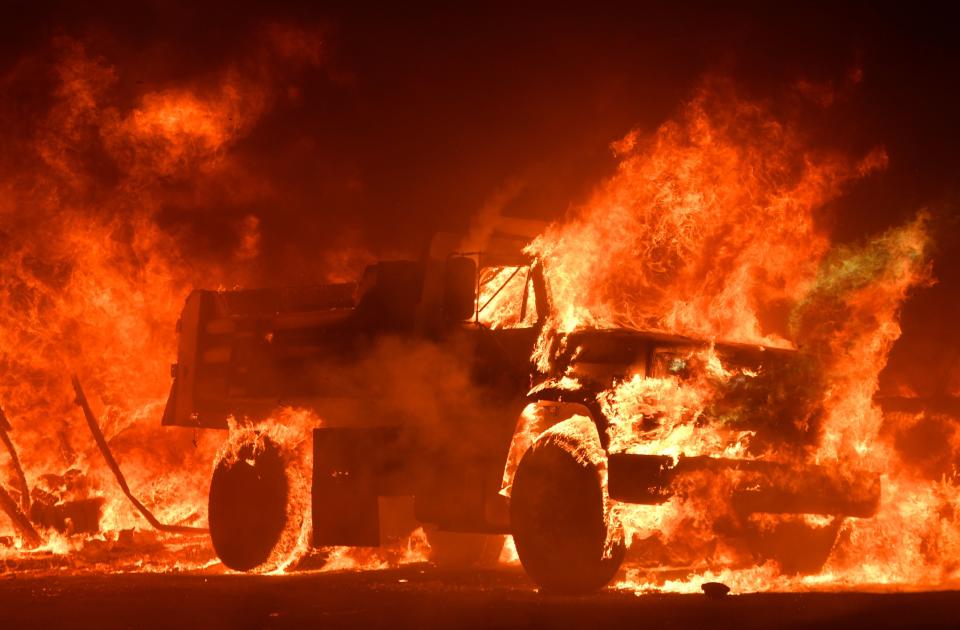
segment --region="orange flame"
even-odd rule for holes
[[[529,252],[546,259],[558,330],[569,331],[584,325],[661,329],[735,341],[788,345],[784,330],[764,329],[762,320],[803,294],[830,242],[815,226],[813,211],[840,193],[842,184],[885,165],[884,151],[876,150],[855,163],[840,156],[804,150],[799,134],[770,116],[761,104],[738,100],[729,84],[718,82],[707,85],[684,109],[679,120],[667,122],[648,138],[635,131],[612,146],[621,159],[616,174],[602,184],[573,220],[552,227],[530,245]]]
[[[277,77],[320,62],[318,36],[275,24],[251,43],[251,59],[222,69],[211,85],[185,85],[144,92],[127,104],[117,93],[120,71],[81,42],[65,38],[54,41],[56,85],[49,108],[39,110],[20,143],[7,149],[20,152],[21,160],[3,161],[3,200],[0,206],[0,238],[4,252],[0,285],[0,360],[8,377],[0,386],[0,400],[14,428],[12,434],[32,486],[52,503],[89,498],[104,498],[100,536],[68,538],[52,530],[42,532],[47,542],[34,555],[79,550],[92,559],[157,547],[155,535],[120,493],[81,423],[69,386],[70,372],[77,372],[86,385],[106,435],[136,494],[166,523],[205,525],[206,495],[213,458],[224,435],[162,429],[158,424],[169,384],[164,377],[176,352],[174,322],[190,288],[240,279],[193,252],[188,259],[174,233],[159,228],[156,214],[180,192],[170,183],[189,182],[198,191],[245,179],[230,150],[276,102]],[[154,554],[162,567],[204,566],[212,558],[206,541],[172,554]],[[248,217],[238,228],[237,260],[251,259],[258,248],[258,225]],[[250,186],[230,186],[234,195],[252,194]],[[149,569],[151,560],[138,553],[135,566]],[[16,73],[3,80],[18,81]]]
[[[723,580],[739,591],[877,586],[930,588],[955,584],[960,576],[960,492],[956,473],[932,480],[904,457],[894,438],[924,420],[924,414],[884,414],[872,399],[890,348],[899,336],[898,313],[910,290],[929,281],[925,216],[859,246],[834,247],[816,219],[824,204],[839,197],[847,184],[883,168],[888,158],[881,148],[856,159],[811,149],[793,126],[772,116],[766,104],[740,99],[726,81],[709,81],[677,117],[650,134],[634,131],[612,146],[621,159],[617,172],[601,185],[570,221],[555,225],[531,243],[527,252],[544,260],[553,312],[534,356],[542,367],[550,361],[548,337],[587,327],[627,327],[687,334],[711,340],[800,348],[814,357],[823,381],[823,416],[812,429],[817,439],[810,454],[816,462],[880,472],[884,483],[879,514],[870,519],[846,519],[821,573],[798,578],[772,562],[746,563],[744,548],[716,540],[718,517],[731,516],[723,497],[734,479],[721,479],[705,490],[692,484],[663,506],[613,506],[629,540],[661,566],[660,576],[639,562],[627,567],[622,589],[695,590],[703,579]],[[135,490],[164,522],[203,524],[211,463],[231,445],[213,431],[196,436],[159,427],[168,361],[175,353],[173,323],[190,287],[241,282],[244,274],[182,255],[175,235],[158,227],[157,214],[172,195],[193,193],[171,191],[169,183],[204,182],[217,194],[255,197],[258,185],[233,158],[232,149],[278,101],[277,71],[318,65],[322,59],[319,39],[311,33],[276,25],[263,32],[249,60],[222,68],[209,84],[167,86],[123,101],[115,96],[120,71],[75,40],[58,40],[55,99],[21,145],[24,168],[5,166],[0,178],[0,360],[8,377],[0,385],[0,401],[11,418],[28,477],[56,501],[103,497],[103,534],[84,538],[47,530],[37,555],[77,553],[97,565],[131,544],[139,550],[131,565],[139,570],[206,567],[213,562],[209,548],[176,548],[174,542],[150,533],[114,485],[76,419],[68,375],[75,370],[85,379],[108,438]],[[671,455],[754,456],[750,431],[732,430],[703,412],[716,389],[731,380],[757,377],[747,369],[727,364],[711,349],[692,357],[703,369],[692,378],[635,373],[611,385],[598,400],[611,420],[612,450]],[[522,325],[506,315],[525,292],[526,270],[506,267],[482,279],[480,322],[491,327]],[[425,560],[430,549],[425,533],[418,529],[402,546],[388,551],[327,549],[326,570],[372,568]],[[298,440],[320,419],[285,409],[267,429],[309,469],[309,453]],[[260,223],[250,215],[241,220],[232,258],[240,263],[257,258]],[[290,534],[290,555],[271,564],[283,572],[306,553],[307,522]],[[172,551],[151,561],[140,552],[161,539]],[[960,452],[960,433],[954,432],[944,447],[954,462]],[[825,531],[835,523],[801,514],[796,520]],[[782,521],[762,514],[754,525],[773,529]],[[528,409],[526,442],[532,441],[536,419]],[[507,543],[501,561],[516,562],[515,550]],[[688,569],[673,576],[662,570],[685,563]],[[16,546],[1,555],[24,556]],[[574,374],[557,381],[573,387]]]
[[[877,517],[844,521],[822,572],[798,577],[771,561],[752,567],[749,552],[716,538],[724,520],[734,518],[727,502],[733,477],[712,479],[706,489],[694,483],[661,506],[618,505],[614,508],[637,552],[661,567],[654,574],[639,564],[628,565],[622,589],[693,591],[705,580],[723,580],[739,591],[880,585],[936,587],[954,583],[958,577],[957,558],[959,489],[956,477],[933,483],[917,480],[887,437],[895,418],[885,418],[873,398],[891,346],[899,336],[898,311],[911,289],[929,282],[927,218],[923,213],[913,222],[858,246],[833,247],[815,217],[822,205],[840,195],[845,184],[885,166],[886,154],[879,148],[857,161],[810,149],[791,126],[774,118],[764,104],[740,100],[727,82],[710,81],[684,108],[680,117],[646,137],[635,131],[613,146],[622,159],[617,170],[567,222],[552,226],[527,249],[544,261],[553,312],[535,356],[542,368],[550,365],[550,338],[584,327],[624,327],[684,334],[708,339],[800,348],[813,359],[821,379],[822,418],[794,419],[817,438],[810,455],[816,463],[881,472],[884,490]],[[734,376],[742,381],[758,377],[748,369],[726,364],[711,350],[694,358],[701,368],[694,379],[638,372],[618,381],[598,399],[610,422],[611,450],[664,455],[791,458],[796,453],[751,451],[752,432],[732,429],[705,411],[714,393]],[[801,514],[805,528],[833,533],[838,525],[831,519]],[[792,519],[754,514],[760,532]],[[689,567],[670,577],[669,565]]]

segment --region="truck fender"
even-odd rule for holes
[[[542,433],[561,422],[575,416],[590,418],[596,425],[596,420],[588,406],[580,402],[565,402],[548,399],[532,399],[519,415],[506,461],[500,494],[509,498],[514,475],[521,459],[532,444]]]

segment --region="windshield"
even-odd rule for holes
[[[527,266],[494,266],[481,268],[479,276],[479,287],[477,305],[479,322],[492,329],[526,327],[536,324],[536,306],[533,287],[529,279],[531,269]]]

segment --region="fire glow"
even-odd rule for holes
[[[670,358],[663,372],[636,371],[618,378],[595,399],[611,422],[606,431],[612,453],[718,458],[830,467],[841,479],[863,470],[879,475],[882,490],[876,514],[868,518],[734,513],[726,498],[739,473],[726,473],[697,488],[676,488],[673,498],[658,505],[630,505],[606,497],[607,518],[623,533],[628,555],[614,587],[629,590],[694,591],[705,581],[723,581],[736,591],[870,588],[909,589],[955,587],[960,574],[960,496],[955,465],[935,478],[901,458],[894,436],[926,418],[927,412],[884,411],[875,399],[879,375],[900,332],[898,318],[905,299],[932,281],[927,215],[856,244],[834,245],[816,215],[860,179],[882,176],[888,157],[881,147],[853,157],[812,150],[789,121],[777,119],[766,104],[739,97],[731,83],[712,78],[667,122],[651,133],[632,132],[612,145],[620,165],[569,218],[551,225],[524,249],[543,265],[549,310],[530,361],[547,375],[578,330],[619,328],[703,339],[708,347]],[[73,40],[59,40],[55,105],[28,140],[29,167],[6,173],[0,191],[0,233],[5,251],[0,289],[0,343],[5,378],[0,395],[29,491],[25,492],[12,457],[4,460],[6,492],[36,533],[2,520],[0,555],[10,570],[121,571],[223,570],[207,540],[152,531],[123,495],[79,420],[69,375],[78,373],[132,490],[163,523],[206,528],[209,486],[215,463],[252,456],[237,445],[266,436],[289,451],[290,527],[262,571],[375,569],[430,560],[429,533],[418,526],[377,550],[330,546],[310,565],[310,430],[326,422],[311,411],[290,407],[274,413],[256,432],[242,419],[232,419],[229,433],[161,428],[179,311],[193,286],[248,284],[245,266],[258,257],[260,223],[253,214],[241,223],[230,260],[196,266],[157,221],[158,208],[197,179],[208,183],[189,194],[242,196],[261,186],[230,151],[278,100],[283,88],[271,79],[280,69],[289,74],[322,63],[320,40],[311,33],[277,27],[264,30],[251,59],[224,68],[211,87],[174,86],[143,93],[130,105],[114,103],[117,69]],[[767,373],[731,363],[717,348],[722,343],[803,353],[810,378],[798,385],[815,404],[807,414],[783,419],[782,439],[769,440],[720,412],[718,392],[771,383]],[[542,297],[527,292],[531,270],[498,265],[480,271],[475,321],[492,329],[519,328],[534,321]],[[828,538],[823,567],[811,572],[785,570],[785,563],[718,534],[743,519],[761,533],[799,526]],[[505,482],[542,429],[529,408],[513,441]],[[116,166],[108,192],[89,160],[106,159]],[[570,368],[551,384],[559,390],[576,390],[582,375]],[[98,526],[85,529],[77,514],[92,501],[98,511]],[[499,555],[502,564],[518,563],[510,540]],[[960,457],[960,433],[953,431],[948,461]],[[770,387],[797,385],[785,378]]]

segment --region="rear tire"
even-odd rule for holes
[[[511,496],[511,525],[517,553],[525,570],[543,590],[561,593],[586,593],[602,588],[612,580],[623,560],[625,549],[620,531],[608,532],[606,501],[601,468],[605,465],[605,458],[593,421],[576,415],[543,433],[521,459],[514,478]]]
[[[218,462],[211,480],[208,509],[210,534],[214,549],[225,566],[238,571],[249,571],[267,563],[281,539],[288,522],[287,510],[289,489],[284,460],[280,448],[267,437],[247,439]]]

